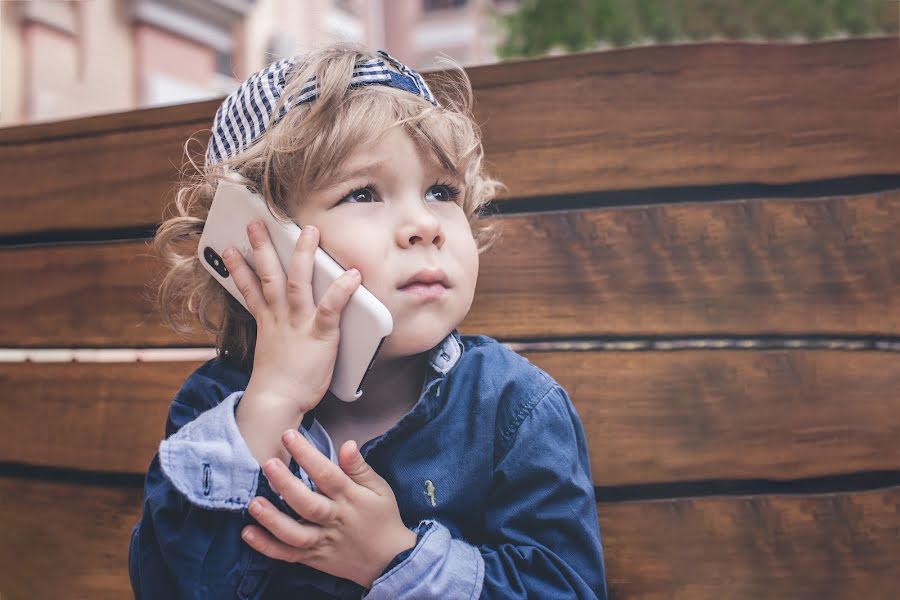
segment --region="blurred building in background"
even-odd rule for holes
[[[0,38],[2,42],[0,125],[28,123],[188,102],[219,97],[231,92],[245,77],[273,61],[332,39],[356,40],[374,49],[383,48],[407,64],[423,71],[435,68],[435,57],[444,53],[464,66],[496,62],[497,31],[489,11],[510,12],[519,0],[94,0],[76,1],[34,0],[0,2]]]
[[[263,0],[261,0],[0,0],[0,125],[45,121],[223,97],[253,72],[275,60],[334,39],[356,40],[373,49],[383,48],[421,72],[437,68],[436,57],[445,54],[465,67],[515,58],[659,43],[688,43],[715,40],[801,42],[834,38],[898,34],[899,0]]]

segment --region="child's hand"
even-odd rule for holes
[[[403,524],[394,494],[387,482],[366,464],[353,441],[346,442],[339,451],[340,468],[329,460],[296,431],[288,430],[282,439],[289,452],[315,483],[319,493],[311,491],[302,480],[292,474],[281,461],[274,459],[267,462],[264,471],[272,487],[303,520],[297,522],[261,497],[254,498],[248,507],[251,513],[264,528],[250,525],[241,534],[246,542],[261,553],[278,560],[303,563],[318,570],[353,581],[369,589],[397,553],[416,545],[416,535]]]
[[[342,311],[362,280],[357,270],[350,269],[328,287],[317,308],[314,302],[312,287],[314,259],[319,237],[318,230],[311,226],[304,227],[291,258],[286,277],[264,223],[258,221],[248,226],[248,236],[252,246],[257,275],[245,262],[239,252],[230,250],[223,253],[226,265],[256,322],[257,334],[252,374],[246,392],[291,403],[304,413],[315,407],[326,393],[332,379],[340,335],[339,324]]]

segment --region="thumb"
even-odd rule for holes
[[[348,440],[342,446],[339,453],[339,463],[341,468],[354,482],[370,489],[377,490],[384,481],[365,461],[361,454],[355,441],[353,440]]]

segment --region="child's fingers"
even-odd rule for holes
[[[316,524],[325,525],[331,522],[334,506],[333,501],[327,497],[312,491],[303,481],[291,473],[280,459],[275,458],[268,461],[262,469],[273,490],[280,494],[287,504],[304,519]]]
[[[361,282],[361,277],[357,269],[350,269],[344,273],[331,284],[323,295],[317,307],[314,322],[314,332],[321,338],[325,338],[333,334],[339,327],[341,315],[351,296],[357,289]]]
[[[260,527],[251,525],[244,528],[241,535],[246,543],[259,552],[271,558],[287,562],[301,562],[302,549],[292,547],[278,539]]]
[[[285,281],[284,270],[269,237],[265,223],[257,220],[248,225],[247,230],[249,240],[253,249],[253,255],[256,268],[256,273],[260,282],[263,296],[270,306],[276,307],[285,303]]]
[[[223,259],[230,275],[246,303],[249,311],[255,318],[262,307],[260,305],[264,300],[259,282],[255,274],[237,250],[233,248],[227,248],[223,254]]]
[[[278,509],[262,497],[256,497],[251,502],[248,508],[251,514],[257,521],[261,525],[276,538],[289,546],[302,549],[314,546],[320,542],[322,535],[322,529],[318,525],[301,523],[297,521]]]
[[[312,290],[312,279],[314,270],[315,256],[318,245],[319,234],[317,229],[312,226],[304,226],[301,230],[301,234],[295,247],[294,255],[290,259],[288,274],[288,302],[292,308],[302,310],[313,310],[315,306]]]
[[[388,492],[392,492],[389,485],[365,460],[362,456],[355,441],[345,441],[338,452],[338,463],[344,473],[348,475],[353,482],[381,495]]]
[[[336,499],[342,496],[351,481],[341,468],[330,460],[301,435],[293,430],[287,430],[282,437],[282,442],[293,458],[305,471],[316,485],[317,489],[329,499]]]

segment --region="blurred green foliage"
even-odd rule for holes
[[[900,1],[896,0],[522,0],[517,10],[506,16],[491,12],[505,38],[496,51],[500,58],[544,55],[554,49],[568,52],[577,52],[599,47],[716,39],[739,40],[817,40],[839,37],[896,34],[900,20]]]

